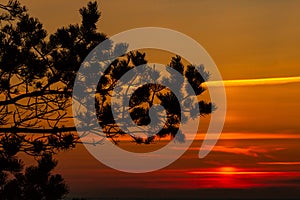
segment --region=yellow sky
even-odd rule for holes
[[[299,24],[300,14],[299,9],[300,1],[284,1],[280,0],[264,1],[255,0],[251,1],[206,1],[188,0],[184,1],[176,0],[147,0],[143,1],[133,0],[124,1],[120,0],[107,1],[98,1],[102,14],[102,18],[98,24],[99,30],[110,35],[134,28],[146,26],[155,26],[173,29],[181,32],[191,37],[200,43],[209,53],[217,65],[224,79],[229,80],[226,87],[228,108],[224,132],[242,132],[293,133],[297,134],[300,129],[299,116],[300,100],[299,83],[295,82],[281,85],[282,77],[291,77],[300,76],[299,66],[300,62],[300,28]],[[49,33],[53,33],[56,28],[72,23],[80,22],[80,17],[78,13],[79,8],[85,5],[89,1],[83,0],[54,0],[50,1],[20,0],[29,8],[31,13],[42,21]],[[243,79],[255,79],[262,84],[247,84]],[[231,87],[234,85],[240,85],[240,87]],[[168,63],[165,60],[161,62]]]

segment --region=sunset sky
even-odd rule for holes
[[[117,197],[122,195],[141,197],[150,189],[157,190],[160,197],[169,197],[162,190],[174,192],[172,197],[177,195],[177,188],[183,189],[183,194],[187,194],[185,189],[203,189],[207,188],[232,189],[236,188],[240,189],[278,187],[287,186],[289,195],[300,195],[293,188],[300,188],[300,160],[299,156],[300,140],[300,66],[300,22],[300,1],[292,0],[241,1],[167,0],[147,0],[143,1],[133,0],[124,1],[120,0],[110,1],[98,1],[102,16],[98,24],[98,30],[110,36],[129,29],[148,26],[169,28],[183,33],[194,39],[206,49],[216,64],[223,78],[226,89],[227,101],[227,115],[221,139],[209,156],[201,160],[197,158],[200,142],[193,144],[187,153],[169,167],[156,172],[136,175],[118,172],[107,167],[97,161],[80,145],[73,151],[62,153],[58,155],[60,162],[58,169],[63,175],[71,187],[71,194],[78,197],[100,196]],[[80,22],[79,8],[86,5],[88,1],[82,0],[54,0],[50,1],[22,0],[20,1],[29,8],[29,12],[43,23],[48,33],[53,33],[58,27]],[[155,51],[150,59],[166,64],[170,61]],[[203,120],[203,125],[198,132],[205,132],[205,125],[209,122],[209,118]],[[199,194],[193,190],[190,194],[194,197]],[[267,189],[260,194],[268,195]],[[210,192],[201,194],[210,196]]]

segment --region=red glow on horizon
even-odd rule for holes
[[[222,167],[221,167],[204,171],[191,171],[186,173],[191,174],[199,174],[206,175],[204,174],[219,175],[264,175],[277,174],[281,174],[285,172],[264,171],[250,171],[248,170],[246,171],[243,169],[238,168],[229,166],[224,166]]]
[[[240,168],[233,166],[223,166],[215,168],[209,169],[202,169],[186,172],[186,173],[191,175],[188,187],[193,188],[245,188],[266,187],[270,187],[276,185],[284,186],[292,183],[277,181],[280,180],[289,180],[290,177],[296,177],[300,175],[300,172],[293,172],[271,171],[262,171],[255,169]]]

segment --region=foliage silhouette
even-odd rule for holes
[[[0,17],[1,22],[0,41],[0,133],[0,148],[14,148],[15,152],[22,151],[32,155],[42,155],[46,153],[54,153],[60,150],[72,148],[79,142],[75,127],[69,122],[72,120],[71,103],[72,89],[76,74],[83,60],[94,47],[107,38],[105,34],[97,32],[96,24],[101,15],[95,2],[89,2],[87,6],[80,9],[82,23],[60,28],[48,37],[46,32],[39,20],[30,16],[25,8],[17,1],[10,0],[6,5],[0,4],[0,8],[3,12]],[[167,122],[164,127],[156,136],[152,135],[145,139],[137,138],[131,135],[136,143],[151,143],[156,137],[175,136],[180,123],[180,117],[184,120],[188,117],[199,117],[199,110],[195,110],[193,105],[189,105],[188,98],[186,102],[178,102],[174,94],[164,86],[153,84],[139,87],[130,100],[130,111],[132,119],[139,125],[147,125],[149,121],[149,110],[155,101],[164,106],[168,113]],[[128,71],[147,62],[145,53],[137,51],[128,53],[112,62],[105,74],[100,80],[97,90],[96,105],[98,121],[105,131],[103,137],[112,139],[116,144],[119,136],[127,134],[116,125],[111,112],[110,96],[117,81]],[[198,67],[202,72],[202,76],[193,65],[184,66],[179,55],[171,59],[169,66],[176,70],[188,80],[197,95],[201,95],[205,90],[202,85],[209,77],[209,73],[205,71],[203,66]],[[215,108],[214,104],[200,100],[198,103],[201,115],[206,115],[212,112]],[[179,103],[187,104],[191,109],[190,116],[180,116],[180,112]],[[179,137],[183,142],[184,136]],[[171,81],[177,79],[173,76]]]
[[[135,86],[132,82],[123,85],[129,89],[131,86],[137,88],[129,100],[129,112],[132,119],[138,126],[145,126],[149,124],[151,120],[149,115],[150,109],[154,104],[160,104],[167,111],[166,121],[161,130],[154,135],[148,133],[144,138],[136,134],[131,132],[128,136],[132,137],[133,141],[140,144],[148,144],[153,142],[158,139],[169,136],[179,142],[184,142],[185,137],[178,129],[181,123],[185,123],[189,118],[193,118],[201,116],[205,116],[211,113],[216,107],[213,103],[200,100],[197,102],[193,102],[190,97],[192,95],[187,88],[177,92],[183,97],[183,102],[179,102],[176,96],[168,87],[158,84],[151,84],[139,85],[139,80]],[[96,104],[98,120],[104,131],[104,137],[109,137],[117,144],[119,141],[118,136],[128,134],[125,132],[127,124],[120,127],[116,124],[112,111],[112,103],[116,104],[116,102],[111,102],[111,97],[122,94],[118,92],[112,92],[121,77],[130,70],[138,66],[146,64],[145,53],[138,52],[131,52],[112,63],[108,68],[100,80],[96,93],[97,95]],[[205,90],[202,83],[208,80],[210,74],[206,71],[202,65],[198,67],[193,65],[184,66],[180,56],[174,56],[168,66],[179,72],[179,76],[183,76],[188,80],[192,87],[196,96],[201,95]],[[154,69],[144,72],[142,79],[146,79],[150,82],[155,81],[160,75],[158,71]],[[178,85],[179,77],[172,76],[163,80],[174,85]],[[122,109],[126,109],[123,101],[117,106]],[[182,108],[188,111],[185,115],[181,111],[180,104],[182,104]],[[195,104],[198,104],[199,111]]]
[[[0,17],[1,22],[0,39],[0,134],[1,141],[0,146],[1,149],[5,148],[6,143],[12,143],[16,151],[23,151],[32,155],[41,155],[45,153],[53,153],[58,150],[72,148],[78,142],[78,138],[75,133],[76,129],[73,125],[67,126],[68,122],[72,117],[70,110],[71,102],[72,88],[76,73],[79,68],[82,61],[93,48],[102,41],[106,39],[105,35],[96,31],[96,23],[100,17],[100,13],[97,9],[97,2],[92,2],[88,3],[87,7],[81,8],[80,12],[82,19],[81,24],[70,25],[66,27],[60,28],[53,34],[47,37],[47,33],[38,19],[32,17],[27,13],[27,9],[20,5],[19,1],[10,1],[5,5],[0,4],[0,7],[3,12]]]
[[[24,166],[23,162],[10,152],[1,152],[0,159],[1,163],[0,168],[0,199],[7,200],[50,200],[63,199],[69,191],[67,186],[64,182],[63,178],[58,174],[51,175],[53,174],[49,173],[54,169],[57,164],[57,161],[53,159],[50,154],[46,154],[42,155],[40,159],[38,159],[38,166],[31,166],[27,167],[24,172]]]
[[[27,9],[16,0],[10,0],[5,4],[0,4],[0,146],[0,199],[60,199],[69,191],[60,175],[51,175],[50,172],[58,163],[50,156],[58,151],[74,148],[76,143],[80,142],[75,126],[72,122],[73,116],[71,111],[73,86],[78,70],[81,64],[90,51],[107,38],[105,34],[98,32],[96,24],[100,18],[101,14],[98,10],[97,2],[89,2],[86,7],[80,8],[81,23],[59,28],[55,33],[48,35],[41,22],[28,14]],[[126,135],[132,136],[132,141],[139,144],[150,144],[158,138],[170,136],[180,142],[184,142],[184,135],[178,129],[180,123],[184,123],[190,117],[204,116],[210,114],[216,107],[213,103],[199,100],[200,112],[188,99],[189,91],[185,89],[185,102],[179,102],[173,92],[167,87],[157,84],[148,84],[138,87],[130,99],[130,116],[137,125],[142,126],[150,124],[149,111],[154,104],[160,104],[167,110],[167,118],[162,130],[155,135],[149,135],[145,138],[124,132],[115,122],[111,109],[111,98],[113,90],[120,78],[128,71],[140,65],[147,64],[146,54],[138,51],[127,53],[112,62],[98,83],[96,94],[96,101],[97,121],[104,130],[103,138],[108,138],[117,145],[119,136]],[[197,96],[201,95],[205,90],[202,84],[208,80],[210,74],[206,72],[203,66],[183,65],[182,61],[180,56],[174,56],[167,67],[173,68],[188,80]],[[31,166],[24,169],[23,162],[16,157],[18,151],[40,158],[37,166]],[[191,109],[189,115],[183,117],[180,109],[180,103]],[[149,78],[156,79],[159,74],[154,71],[149,74]],[[171,77],[167,82],[177,81],[176,77]]]

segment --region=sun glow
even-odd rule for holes
[[[265,171],[258,171],[252,170],[254,171],[249,171],[247,170],[234,167],[228,166],[224,166],[222,167],[217,168],[207,171],[191,171],[187,173],[192,174],[207,175],[211,174],[209,175],[261,175],[278,174],[282,174],[283,172]]]
[[[235,174],[233,173],[237,172],[237,168],[233,167],[225,166],[223,167],[221,167],[217,170],[222,174]]]

